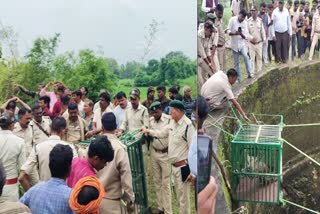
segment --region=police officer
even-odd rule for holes
[[[171,214],[172,212],[171,193],[170,184],[171,166],[168,159],[168,136],[161,138],[154,138],[152,143],[151,156],[152,171],[152,175],[154,182],[155,188],[158,207],[160,213]],[[150,119],[150,129],[155,130],[160,130],[170,123],[171,117],[167,115],[162,112],[161,104],[158,100],[150,105],[150,111],[152,116]]]
[[[51,129],[50,130],[51,123],[51,119],[47,116],[43,116],[42,113],[42,108],[37,104],[32,107],[32,112],[33,118],[29,125],[31,127],[33,135],[33,139],[32,144],[35,145],[40,143],[48,139],[50,135]]]
[[[187,118],[184,113],[185,107],[183,103],[179,100],[175,100],[170,102],[170,110],[172,119],[166,127],[161,130],[157,130],[143,129],[141,133],[148,133],[153,136],[159,138],[169,136],[168,153],[168,157],[169,161],[172,166],[172,171],[174,179],[174,185],[176,189],[177,193],[179,209],[180,214],[190,214],[190,186],[188,180],[190,177],[190,171],[187,160],[189,147],[192,141],[192,138],[195,132],[195,130],[190,119]]]

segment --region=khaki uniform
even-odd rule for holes
[[[316,14],[314,14],[312,22],[312,29],[311,34],[312,42],[310,50],[309,59],[309,60],[313,60],[312,59],[314,52],[315,47],[320,37],[320,16],[317,12]]]
[[[21,138],[23,139],[25,143],[26,153],[26,159],[29,157],[30,153],[32,150],[34,144],[33,143],[33,134],[34,134],[31,126],[30,125],[25,129],[23,129],[19,123],[20,122],[16,122],[15,125],[13,132],[16,136]],[[31,183],[32,186],[38,183],[39,181],[39,176],[35,167],[29,174]],[[30,124],[32,122],[31,120]]]
[[[31,214],[31,210],[25,205],[19,202],[13,202],[7,201],[2,198],[0,198],[0,213],[3,214]]]
[[[85,133],[86,125],[84,120],[79,116],[78,115],[78,120],[75,122],[74,123],[67,119],[67,131],[66,131],[64,140],[71,143],[75,143],[76,144],[85,139]]]
[[[190,119],[188,119],[184,114],[181,119],[177,122],[171,120],[169,124],[162,130],[157,131],[155,130],[150,130],[150,134],[156,137],[161,138],[169,135],[169,141],[168,154],[169,162],[174,165],[175,165],[179,162],[188,160],[188,153],[189,147],[192,141],[192,137],[195,132],[195,130]],[[190,214],[190,186],[188,182],[182,182],[181,169],[184,165],[178,166],[180,167],[173,166],[172,171],[174,178],[174,185],[176,189],[178,199],[179,211],[180,214]]]
[[[6,175],[6,180],[14,179],[18,179],[18,167],[24,163],[26,159],[25,149],[25,145],[24,140],[14,135],[11,131],[7,130],[0,130],[0,159],[3,165]],[[17,183],[8,185],[4,185],[4,186],[1,198],[5,200],[14,201],[14,202],[19,200],[19,194],[18,181]]]
[[[135,111],[132,107],[126,109],[124,119],[120,127],[121,130],[132,132],[132,131],[141,130],[144,126],[144,128],[148,128],[149,126],[149,114],[147,108],[145,107],[141,104],[140,103],[138,107]],[[146,144],[143,144],[142,148],[143,150],[145,171],[147,174],[147,155],[148,149]]]
[[[218,58],[220,69],[221,70],[225,72],[226,72],[226,56],[225,39],[225,34],[223,26],[223,19],[219,20],[217,17],[214,24],[218,31],[218,43],[217,47],[216,52],[218,56]]]
[[[199,28],[197,40],[197,44],[198,64],[198,85],[200,89],[201,87],[206,80],[213,74],[213,72],[208,65],[204,60],[205,59],[209,57],[209,58],[213,58],[211,56],[211,48],[213,44],[213,39],[208,37],[205,37],[204,30],[203,26],[199,26]]]
[[[33,134],[33,144],[36,145],[42,142],[47,140],[49,137],[46,133],[39,128],[40,125],[44,131],[45,130],[49,135],[51,133],[51,129],[50,128],[51,124],[51,120],[49,117],[43,116],[42,119],[41,123],[36,122],[34,119],[30,122],[29,126],[31,127]]]
[[[25,143],[26,153],[26,158],[28,157],[32,149],[33,143],[32,144],[33,134],[32,129],[29,125],[26,129],[23,129],[19,123],[20,122],[16,122],[14,126],[13,134],[23,139]]]
[[[257,17],[256,21],[255,19],[254,21],[252,17],[247,20],[249,33],[253,38],[255,38],[257,43],[259,44],[253,44],[250,42],[249,50],[251,61],[252,72],[260,72],[262,69],[262,49],[263,41],[267,40],[266,39],[266,36],[263,24],[261,18]],[[257,70],[255,70],[255,59],[257,62]]]
[[[100,213],[109,214],[118,214],[125,213],[122,208],[121,201],[123,191],[127,193],[132,201],[134,201],[134,196],[132,184],[132,178],[130,164],[126,148],[118,139],[115,135],[109,134],[105,134],[110,141],[114,150],[114,159],[110,162],[101,170],[97,174],[97,176],[103,185],[107,194],[106,194],[101,203],[100,209]]]
[[[59,136],[55,135],[51,135],[48,139],[48,140],[41,143],[40,143],[33,148],[26,162],[22,165],[21,170],[23,170],[26,174],[30,175],[35,167],[38,170],[40,181],[46,181],[50,179],[51,177],[51,173],[49,167],[49,155],[54,146],[58,144],[68,145],[72,148],[73,152],[73,157],[78,157],[78,155],[73,144],[72,146],[72,144],[62,141]]]
[[[168,136],[162,138],[154,138],[152,145],[153,148],[151,154],[152,171],[152,175],[154,182],[156,195],[157,199],[158,209],[163,211],[167,214],[171,214],[172,212],[171,193],[170,184],[171,166],[168,160]],[[155,130],[161,130],[171,122],[171,117],[163,113],[161,117],[158,122],[152,116],[150,119],[150,129]]]

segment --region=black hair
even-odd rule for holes
[[[117,129],[116,117],[115,116],[113,112],[108,112],[104,114],[103,115],[101,120],[103,128],[108,131],[113,131]]]
[[[239,13],[240,14],[244,16],[245,18],[247,15],[247,11],[245,9],[241,9]]]
[[[110,162],[113,160],[114,156],[114,151],[112,147],[111,143],[107,137],[107,136],[102,135],[100,136],[96,136],[98,137],[90,142],[88,153],[88,157],[91,158],[97,155],[100,160],[106,160],[104,161]]]
[[[260,8],[263,8],[261,7],[265,8],[266,7],[266,3],[264,2],[263,1],[260,5]]]
[[[183,99],[182,95],[178,94],[174,95],[174,100],[178,100],[182,101]]]
[[[78,110],[78,105],[75,103],[74,102],[70,102],[68,105],[68,110]]]
[[[165,93],[166,91],[166,87],[164,86],[158,86],[157,89],[157,91],[161,90],[162,91]]]
[[[6,110],[13,109],[17,108],[16,107],[16,101],[11,101],[7,104],[6,109]]]
[[[62,104],[64,105],[68,105],[70,101],[70,97],[68,96],[63,96],[61,99]]]
[[[206,21],[204,25],[205,28],[209,29],[213,29],[213,25],[210,23],[212,22]]]
[[[223,5],[221,4],[217,4],[216,9],[217,11],[221,11],[221,13],[224,9]]]
[[[292,0],[288,0],[287,3],[290,5],[292,5],[293,1],[292,3]]]
[[[82,97],[82,92],[79,90],[72,92],[72,95],[76,95],[77,96]]]
[[[50,101],[51,101],[49,96],[45,95],[46,96],[41,96],[39,99],[39,101],[43,100],[46,105],[47,103],[48,108],[50,108]]]
[[[167,90],[173,94],[178,94],[178,91],[176,87],[174,86],[168,89],[170,90]]]
[[[126,96],[125,92],[121,91],[117,93],[115,97],[117,98],[115,99],[119,99],[126,98]]]
[[[201,119],[203,119],[207,117],[209,110],[209,109],[206,99],[202,96],[198,96],[197,100],[196,101],[198,116]]]
[[[63,86],[58,86],[57,91],[60,92],[64,93],[65,87]]]
[[[5,186],[6,178],[6,173],[5,171],[2,163],[0,159],[0,196],[2,195],[4,184]]]
[[[98,189],[92,186],[86,185],[82,187],[82,188],[78,194],[78,198],[77,199],[79,204],[82,205],[86,205],[90,203],[90,202],[95,200],[99,197],[99,193]]]
[[[313,0],[312,3],[317,3],[318,5],[318,0]]]
[[[232,68],[227,71],[227,76],[230,77],[238,77],[238,74],[236,70]]]
[[[85,88],[84,89],[86,93],[87,96],[88,93],[89,92],[87,87],[86,86],[82,86],[81,88]]]
[[[53,119],[52,122],[51,127],[51,131],[59,133],[62,132],[60,131],[66,128],[66,121],[64,117],[57,117]]]
[[[41,108],[41,106],[37,103],[35,104],[34,104],[31,110],[33,112],[36,110]]]
[[[14,118],[14,113],[13,113],[9,111],[5,111],[0,117],[0,126],[2,130],[8,130],[11,124],[14,123],[15,119]]]
[[[25,115],[27,113],[31,113],[31,110],[25,108],[21,108],[20,110],[19,108],[18,115],[19,117]]]
[[[101,93],[99,97],[101,98],[101,97],[105,99],[106,102],[110,102],[111,101],[111,97],[109,93],[104,92],[102,93]]]
[[[52,177],[60,178],[63,179],[67,177],[68,177],[69,173],[70,173],[73,156],[73,152],[70,146],[69,145],[57,144],[58,145],[54,146],[50,153],[49,158],[49,167]]]

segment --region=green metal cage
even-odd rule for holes
[[[283,126],[283,117],[280,115],[253,115],[253,117],[256,121],[256,124],[241,124],[231,143],[232,155],[232,195],[234,200],[240,202],[252,202],[272,204],[280,204],[282,171],[282,146],[281,134]],[[268,121],[267,123],[263,121]]]

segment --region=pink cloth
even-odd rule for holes
[[[86,158],[74,158],[72,161],[72,166],[70,175],[67,179],[67,185],[72,188],[73,188],[78,181],[79,180],[84,177],[87,176],[96,176],[96,174],[93,168],[90,164]]]
[[[41,96],[45,96],[45,95],[50,97],[50,110],[52,113],[54,105],[56,103],[57,99],[56,94],[53,92],[48,92],[44,89],[42,89],[39,94]]]

